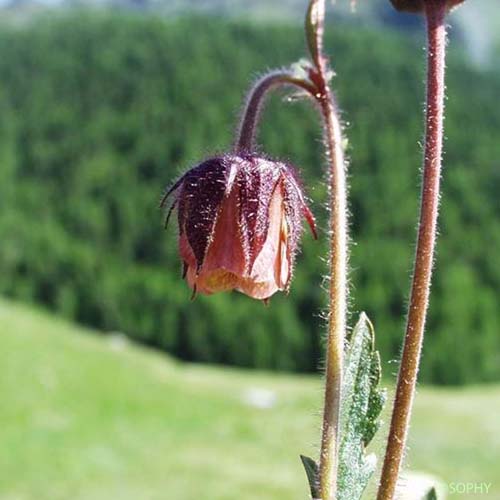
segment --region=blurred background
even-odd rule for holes
[[[190,299],[190,290],[181,280],[174,223],[165,233],[158,203],[163,190],[182,172],[207,156],[230,148],[244,94],[253,80],[267,68],[287,65],[305,55],[302,24],[307,1],[179,0],[0,0],[0,295],[0,438],[5,448],[0,457],[0,499],[41,499],[194,499],[307,498],[307,489],[297,457],[299,453],[314,454],[319,438],[325,295],[327,198],[321,137],[314,109],[306,102],[289,102],[277,94],[266,109],[260,136],[263,151],[298,165],[320,227],[319,243],[305,235],[290,296],[274,296],[270,308],[235,293]],[[500,433],[495,419],[500,409],[500,195],[500,12],[496,0],[471,0],[451,16],[445,164],[438,254],[414,427],[407,465],[440,476],[446,483],[493,482],[490,498],[499,498]],[[328,11],[327,48],[338,76],[332,81],[341,104],[349,142],[352,243],[352,323],[362,310],[374,321],[388,386],[397,368],[414,246],[420,175],[424,66],[424,31],[420,18],[395,13],[387,0],[358,1],[354,11],[348,1],[339,1]]]

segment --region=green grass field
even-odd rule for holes
[[[298,458],[299,453],[316,454],[320,425],[321,381],[319,377],[281,375],[181,364],[161,354],[126,343],[117,336],[102,336],[23,306],[0,300],[0,444],[0,500],[205,500],[308,499],[305,479]],[[437,474],[446,482],[493,482],[488,498],[500,498],[500,389],[499,385],[461,389],[421,388],[417,399],[408,460],[408,467]],[[245,401],[248,391],[257,389],[273,390],[277,401],[271,409],[258,409]],[[457,495],[456,498],[480,498],[473,495]],[[381,436],[376,444],[383,445]]]

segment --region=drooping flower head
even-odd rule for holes
[[[179,231],[179,251],[184,267],[184,276],[195,293],[211,294],[222,291],[237,290],[256,299],[267,299],[278,290],[287,290],[292,277],[295,258],[302,230],[302,218],[306,219],[315,237],[316,233],[314,219],[307,205],[295,172],[292,167],[251,154],[232,154],[209,159],[185,173],[166,193],[161,202],[163,207],[171,197],[172,203],[168,212],[167,221],[173,209],[177,207]]]

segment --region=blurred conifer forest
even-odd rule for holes
[[[165,233],[158,203],[163,190],[179,173],[207,156],[229,148],[243,97],[253,78],[266,68],[290,64],[305,54],[301,27],[259,25],[202,17],[162,20],[146,16],[82,12],[0,29],[0,293],[25,301],[40,303],[69,318],[110,331],[121,331],[141,342],[166,350],[182,359],[279,370],[314,371],[321,365],[325,298],[323,277],[327,254],[326,193],[320,131],[314,109],[306,102],[284,102],[281,95],[268,106],[260,138],[266,152],[299,166],[321,228],[319,243],[306,234],[290,295],[273,297],[270,308],[235,293],[189,299],[191,294],[180,275],[175,223]],[[414,245],[420,172],[424,63],[421,39],[374,31],[341,28],[328,31],[328,46],[337,75],[334,82],[342,106],[349,139],[352,228],[352,311],[365,310],[374,322],[385,363],[397,359],[403,334],[405,306]],[[449,59],[444,188],[437,263],[421,380],[452,385],[500,379],[500,315],[497,296],[500,289],[500,105],[500,74],[475,71],[467,67],[458,44]]]

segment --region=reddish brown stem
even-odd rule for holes
[[[415,392],[429,298],[435,245],[440,189],[444,107],[444,90],[446,30],[445,26],[446,0],[426,0],[426,12],[428,43],[428,57],[425,149],[421,198],[420,218],[413,276],[405,339],[387,447],[377,500],[392,500],[395,494],[405,450],[411,413]]]

